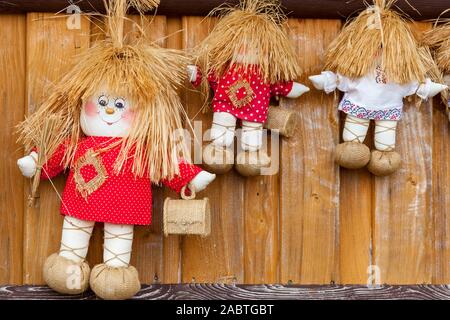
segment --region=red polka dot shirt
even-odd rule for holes
[[[208,80],[211,87],[214,92],[214,97],[212,102],[213,112],[227,112],[242,120],[247,121],[261,123],[265,123],[267,118],[268,109],[271,96],[286,96],[291,92],[293,85],[293,81],[276,83],[272,85],[264,82],[259,73],[256,67],[250,67],[246,69],[232,66],[228,72],[220,77],[213,73],[208,74]],[[201,69],[197,68],[197,77],[193,84],[195,86],[201,85],[202,77]]]
[[[126,164],[122,173],[118,175],[114,174],[113,168],[120,151],[120,145],[100,154],[96,157],[104,168],[107,177],[97,189],[85,197],[80,191],[79,185],[75,179],[76,165],[78,160],[90,150],[96,150],[106,147],[110,144],[116,142],[122,138],[100,137],[86,137],[79,144],[70,171],[62,197],[61,214],[74,217],[82,220],[132,225],[151,225],[152,198],[150,178],[145,177],[141,178],[133,176],[131,160]],[[160,182],[175,191],[180,192],[183,186],[187,185],[202,170],[196,166],[181,162],[179,166],[179,174],[172,179]],[[42,171],[41,179],[51,179],[64,170],[62,163],[64,152],[64,143],[45,164]],[[94,165],[90,164],[79,165],[79,174],[86,183],[99,176]]]

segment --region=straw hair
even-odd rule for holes
[[[446,74],[450,74],[450,23],[447,19],[447,22],[424,33],[423,36],[423,44],[430,47],[433,52],[435,61],[438,67],[442,73]],[[449,95],[449,89],[442,91],[441,96],[445,105],[448,101]],[[443,12],[443,14],[450,11],[450,9]],[[442,79],[439,83],[444,83]],[[449,108],[446,108],[447,113]]]
[[[444,24],[425,33],[423,39],[424,43],[429,46],[433,49],[435,53],[435,57],[436,61],[440,68],[443,72],[450,73],[450,21]]]
[[[106,27],[108,31],[108,36],[111,38],[112,42],[116,48],[120,48],[123,46],[124,34],[124,24],[126,19],[126,15],[127,11],[131,8],[135,9],[142,15],[147,11],[151,10],[155,8],[159,5],[160,1],[158,0],[103,0],[104,5],[107,13],[106,18]]]
[[[374,5],[361,12],[357,18],[347,23],[340,34],[331,44],[326,55],[325,68],[351,78],[363,77],[373,71],[377,64],[381,66],[390,81],[403,84],[415,81],[421,82],[425,80],[427,68],[419,49],[417,41],[407,21],[391,8],[396,0],[375,0]]]
[[[34,205],[34,202],[37,197],[37,192],[40,182],[42,168],[43,166],[53,154],[59,146],[58,140],[67,138],[68,130],[61,130],[64,121],[60,114],[56,113],[50,115],[44,119],[42,124],[33,130],[29,127],[24,128],[23,133],[31,143],[34,146],[39,150],[39,156],[37,160],[37,166],[36,174],[34,175],[31,192],[28,203],[30,207]]]
[[[52,90],[52,93],[39,109],[18,126],[19,140],[27,146],[33,146],[34,142],[30,137],[35,136],[49,115],[58,114],[61,118],[59,131],[68,134],[59,136],[54,140],[59,144],[64,142],[67,146],[64,158],[64,164],[67,168],[72,164],[77,145],[83,135],[80,125],[80,113],[84,101],[106,86],[111,91],[131,98],[134,104],[130,107],[134,117],[133,123],[128,136],[112,147],[120,146],[120,152],[114,167],[117,175],[132,160],[132,172],[139,177],[148,176],[152,182],[158,183],[161,179],[170,178],[179,173],[178,159],[182,158],[189,162],[189,154],[185,145],[175,134],[182,130],[185,113],[177,93],[178,87],[183,83],[188,60],[180,51],[159,48],[156,44],[147,45],[141,44],[117,46],[117,39],[109,38],[95,44],[77,57],[73,67]],[[115,0],[110,3],[120,2]]]
[[[236,7],[224,6],[215,9],[209,15],[219,15],[219,20],[209,35],[194,49],[194,53],[202,70],[208,73],[213,72],[219,76],[228,71],[236,62],[236,56],[243,47],[258,50],[257,64],[258,71],[265,82],[273,83],[292,80],[298,78],[301,72],[294,49],[286,31],[286,18],[278,0],[241,0]],[[244,61],[241,66],[244,70],[255,67],[255,65]]]

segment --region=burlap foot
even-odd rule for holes
[[[98,264],[92,270],[90,280],[90,286],[97,296],[106,300],[122,300],[131,298],[139,291],[141,287],[137,270],[134,266],[116,268],[110,267],[105,264]]]
[[[227,172],[232,169],[234,162],[233,152],[225,147],[221,147],[213,145],[214,144],[210,144],[204,147],[203,154],[203,160],[205,169],[211,172],[218,174],[223,174]]]
[[[89,278],[90,270],[89,266],[85,261],[78,263],[60,256],[56,253],[48,257],[44,263],[43,272],[43,276],[45,281],[49,287],[58,292],[64,294],[79,294],[87,290],[89,283]]]
[[[363,167],[367,165],[370,160],[370,150],[365,144],[357,142],[346,142],[339,144],[336,148],[335,155],[335,159],[336,163],[345,168],[352,169],[358,169]]]
[[[265,168],[270,166],[271,162],[270,158],[265,151],[248,151],[242,152],[237,155],[235,168],[243,176],[256,176],[261,175],[261,169]]]
[[[400,167],[401,163],[401,157],[397,152],[393,151],[384,151],[374,150],[372,152],[370,161],[368,166],[368,170],[373,174],[377,176],[385,176],[389,175],[393,173]]]

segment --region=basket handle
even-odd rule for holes
[[[196,195],[195,189],[192,186],[189,190],[191,191],[191,195],[190,196],[186,195],[187,185],[186,185],[182,187],[180,194],[182,199],[185,200],[191,200],[195,199]]]

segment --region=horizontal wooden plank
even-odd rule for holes
[[[364,7],[366,1],[360,0],[351,1],[345,0],[284,0],[282,3],[291,17],[304,18],[342,18],[347,17]],[[209,14],[210,10],[225,2],[224,0],[163,0],[158,9],[158,14],[167,15],[204,15]],[[407,1],[398,1],[398,8],[413,18],[419,20],[435,18],[442,12],[448,8],[449,4],[447,0],[411,0]],[[44,11],[51,12],[58,12],[63,10],[71,3],[67,0],[48,0],[44,1],[28,0],[8,0],[6,1],[0,1],[0,12],[28,12],[33,11],[40,12]],[[84,11],[91,11],[95,10],[102,11],[103,7],[103,0],[81,0],[75,2]],[[229,3],[236,3],[236,0],[230,0]]]
[[[139,300],[224,300],[229,299],[238,300],[364,300],[450,300],[450,286],[442,285],[384,286],[369,288],[365,286],[339,286],[333,285],[317,286],[248,285],[200,284],[158,285],[147,285],[132,299]],[[61,295],[45,286],[2,286],[0,290],[0,300],[65,300],[76,299],[91,300],[98,298],[90,291],[82,295],[75,296]]]

